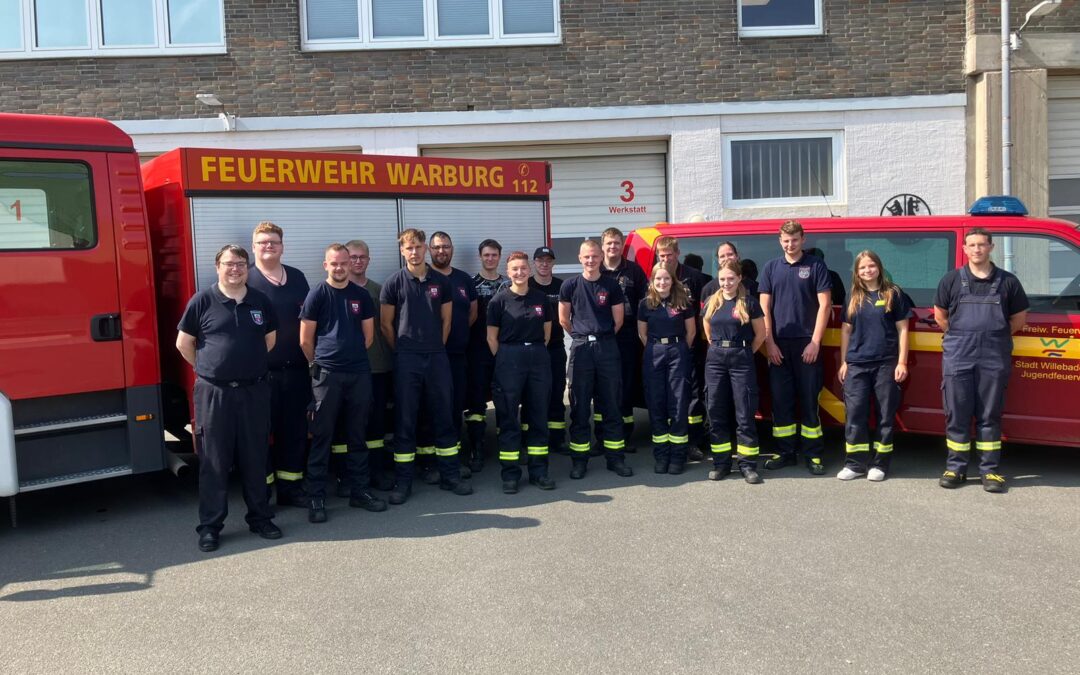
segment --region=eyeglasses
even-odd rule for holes
[[[235,262],[219,262],[218,265],[219,267],[223,267],[227,269],[235,270],[246,269],[248,264],[246,261],[239,261]]]
[[[365,255],[350,255],[350,260],[356,262],[366,260],[370,259],[369,258],[369,256]]]
[[[260,247],[267,248],[272,248],[283,245],[281,241],[264,240],[254,242],[255,245]]]

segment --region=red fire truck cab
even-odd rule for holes
[[[163,433],[187,441],[193,372],[175,351],[176,324],[189,297],[217,280],[212,259],[223,243],[249,244],[256,223],[269,219],[285,229],[286,262],[303,270],[312,285],[323,278],[322,253],[329,243],[364,238],[373,252],[369,275],[380,280],[401,266],[395,237],[403,228],[442,229],[454,236],[463,270],[476,272],[477,258],[467,253],[486,237],[495,236],[507,250],[530,250],[549,243],[548,208],[550,173],[547,163],[217,149],[176,149],[141,166],[130,137],[105,120],[0,114],[0,496],[52,486],[163,469],[172,461]]]
[[[899,429],[942,436],[945,428],[941,389],[941,331],[933,320],[933,297],[939,281],[948,271],[964,264],[963,233],[975,226],[982,227],[994,233],[994,263],[1018,275],[1032,303],[1025,328],[1014,337],[1014,367],[1006,403],[1003,431],[1008,441],[1067,446],[1080,446],[1080,311],[1080,226],[1071,222],[1027,217],[1016,199],[990,198],[978,201],[968,215],[923,217],[799,218],[806,232],[805,248],[817,248],[846,291],[850,290],[854,257],[866,248],[878,252],[891,278],[911,296],[916,306],[911,322],[909,372],[898,417]],[[778,240],[782,220],[678,224],[662,223],[632,232],[627,243],[628,256],[649,271],[655,259],[653,245],[662,234],[677,237],[681,255],[696,253],[706,261],[704,272],[716,275],[718,244],[733,241],[743,261],[752,260],[760,268],[766,261],[782,254]],[[845,417],[841,385],[838,380],[841,305],[836,304],[823,343],[825,386],[819,398],[826,422],[842,423]],[[767,416],[770,410],[765,360],[758,356],[762,412]]]

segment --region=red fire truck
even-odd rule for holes
[[[911,322],[909,372],[898,417],[899,429],[943,436],[945,427],[941,388],[941,332],[933,320],[933,296],[938,283],[947,271],[966,263],[962,250],[963,232],[978,225],[994,233],[994,263],[1017,274],[1032,302],[1026,326],[1014,339],[1014,369],[1009,386],[1002,429],[1008,441],[1067,446],[1080,446],[1080,280],[1080,226],[1071,222],[1027,217],[1025,208],[1015,199],[980,199],[967,216],[800,218],[807,234],[806,248],[820,249],[830,270],[835,271],[849,292],[854,255],[867,248],[878,253],[891,276],[914,300],[916,308]],[[679,224],[662,223],[632,232],[627,243],[628,256],[649,270],[654,260],[653,243],[663,234],[677,237],[681,254],[697,253],[707,262],[705,272],[716,275],[716,249],[721,242],[734,242],[742,260],[752,260],[759,266],[781,254],[778,241],[781,220]],[[838,377],[841,307],[836,304],[822,345],[827,385],[819,398],[826,422],[843,423],[845,416]],[[764,359],[759,357],[762,413],[769,414],[768,382]]]
[[[163,469],[171,463],[164,432],[187,442],[193,374],[174,350],[175,327],[188,297],[215,280],[212,256],[225,242],[248,246],[254,224],[269,219],[286,230],[287,262],[303,270],[310,282],[323,278],[322,254],[327,243],[363,237],[372,249],[371,277],[380,279],[400,266],[395,236],[404,228],[442,229],[454,236],[465,271],[475,271],[477,260],[466,253],[489,235],[498,238],[505,248],[530,251],[549,242],[548,211],[550,172],[547,163],[219,149],[176,149],[141,166],[130,137],[105,120],[0,114],[0,497],[46,487]]]

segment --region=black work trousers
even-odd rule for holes
[[[371,403],[371,373],[353,373],[335,372],[322,369],[311,379],[314,403],[314,415],[311,426],[312,438],[304,490],[310,498],[325,498],[327,476],[332,444],[334,439],[336,422],[340,419],[344,425],[344,438],[347,449],[345,461],[345,483],[353,494],[366,490],[370,485],[369,457],[366,442],[366,425]]]
[[[307,410],[312,398],[310,377],[305,365],[268,371],[270,398],[269,417],[271,426],[269,462],[267,476],[272,476],[277,488],[279,497],[298,497],[303,495],[302,481],[306,464],[307,438],[308,427]]]
[[[221,531],[228,512],[228,479],[230,470],[235,464],[241,479],[243,497],[248,510],[245,519],[250,524],[269,521],[273,515],[269,504],[266,469],[268,453],[270,390],[265,380],[237,386],[220,385],[198,378],[193,391],[195,419],[194,430],[200,454],[199,473],[199,533]]]
[[[499,457],[502,468],[502,481],[519,480],[522,473],[518,463],[523,445],[528,455],[530,478],[547,477],[549,447],[546,424],[551,381],[551,374],[548,352],[542,342],[525,345],[502,343],[496,356],[492,391],[496,413]],[[525,420],[526,432],[522,431],[521,416]]]
[[[588,459],[590,423],[594,406],[600,417],[601,435],[605,453],[609,461],[622,456],[625,444],[622,434],[623,424],[619,406],[621,386],[621,364],[619,350],[614,337],[574,338],[570,350],[568,376],[570,391],[570,449],[575,460]]]
[[[845,467],[864,474],[870,466],[887,470],[892,456],[895,416],[901,401],[901,386],[895,381],[896,359],[863,363],[849,363],[843,387],[845,410]],[[876,402],[877,416],[876,421],[879,439],[873,443],[873,454],[871,454],[870,429],[871,401]]]

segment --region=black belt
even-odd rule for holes
[[[241,387],[250,386],[258,383],[264,381],[265,376],[261,376],[253,379],[246,379],[228,380],[208,377],[200,375],[198,377],[211,384],[221,387],[237,388]]]
[[[650,342],[656,344],[661,344],[665,345],[670,344],[676,344],[685,341],[685,338],[677,336],[669,336],[671,337],[654,338],[649,338]]]
[[[499,342],[503,345],[514,346],[524,346],[543,345],[542,341],[530,341],[526,342]]]
[[[742,348],[751,346],[751,343],[745,340],[711,340],[712,345],[724,348]]]
[[[599,335],[592,334],[588,335],[581,335],[573,338],[574,340],[590,342],[596,342],[605,339],[613,339],[615,336],[612,334],[601,334]]]

